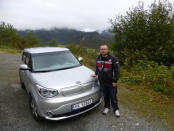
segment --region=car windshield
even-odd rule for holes
[[[60,52],[53,52],[45,53],[33,54],[32,57],[32,63],[33,71],[38,72],[42,72],[58,70],[64,69],[71,68],[78,66],[80,66],[81,65],[77,59],[75,57],[70,51],[60,51],[62,52],[58,51]]]

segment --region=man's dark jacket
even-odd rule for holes
[[[99,55],[96,60],[96,70],[95,74],[99,76],[98,77],[100,84],[111,84],[113,82],[117,82],[120,76],[120,65],[118,60],[117,57],[111,55],[109,53],[107,57],[102,57],[102,55]]]

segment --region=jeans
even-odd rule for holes
[[[113,87],[112,84],[104,84],[100,85],[101,87],[102,93],[103,91],[104,100],[105,104],[104,107],[110,109],[110,102],[112,104],[113,110],[114,112],[119,109],[118,105],[117,94],[117,87]]]

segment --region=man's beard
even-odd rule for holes
[[[105,57],[109,54],[108,53],[106,54],[102,54],[103,57]]]

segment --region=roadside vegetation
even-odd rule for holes
[[[174,52],[174,5],[167,1],[156,1],[147,7],[149,9],[145,9],[143,2],[140,2],[137,7],[132,8],[127,12],[125,16],[118,16],[114,19],[111,20],[112,27],[111,31],[115,34],[115,38],[111,45],[111,47],[114,53],[119,59],[124,68],[123,67],[122,73],[122,77],[121,81],[130,85],[141,85],[141,84],[145,85],[149,88],[167,95],[167,96],[174,97]]]

